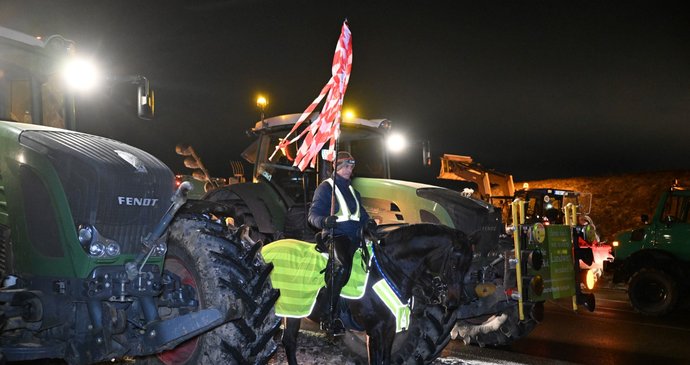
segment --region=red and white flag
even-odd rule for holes
[[[325,158],[330,161],[334,160],[336,155],[335,142],[338,138],[340,133],[340,123],[343,100],[349,79],[352,63],[352,43],[350,31],[345,20],[342,27],[340,36],[336,48],[332,68],[332,76],[319,95],[305,110],[292,129],[278,145],[271,158],[280,150],[304,137],[302,144],[297,152],[293,165],[304,171],[309,166],[314,167],[319,153],[324,144],[330,140],[328,152]],[[327,95],[323,108],[317,119],[307,128],[298,135],[291,137],[305,120],[311,114],[326,95]]]

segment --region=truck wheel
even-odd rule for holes
[[[662,271],[653,269],[644,268],[634,274],[629,282],[628,293],[632,306],[640,313],[651,316],[661,316],[666,314],[674,309],[678,301],[678,295],[677,284],[674,278]]]
[[[170,227],[167,253],[164,268],[179,276],[183,283],[193,287],[202,308],[216,307],[226,311],[232,306],[243,311],[242,318],[228,322],[209,332],[188,341],[171,350],[149,358],[149,363],[167,364],[262,364],[267,362],[277,349],[274,337],[280,325],[273,308],[279,292],[273,289],[268,278],[272,265],[267,265],[258,254],[254,257],[242,243],[226,232],[225,227],[199,216],[185,215],[177,218]],[[177,310],[167,312],[168,317],[177,315]]]
[[[455,323],[455,312],[447,313],[439,306],[428,306],[418,314],[413,313],[408,330],[396,334],[391,354],[392,364],[425,364],[430,363],[438,357],[450,340],[450,333]],[[365,334],[361,332],[348,331],[342,341],[351,356],[356,362],[366,362],[368,357]]]

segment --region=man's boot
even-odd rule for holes
[[[339,336],[344,335],[345,329],[343,324],[339,317],[338,305],[340,300],[340,294],[344,284],[345,271],[343,266],[336,260],[335,266],[333,269],[333,279],[331,283],[329,272],[330,272],[330,267],[327,268],[326,275],[326,297],[330,307],[328,311],[327,318],[321,322],[321,329],[325,331],[330,336]],[[333,263],[329,260],[329,265]]]

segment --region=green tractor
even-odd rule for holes
[[[690,291],[688,280],[690,276],[690,187],[674,185],[669,189],[662,192],[652,216],[645,214],[641,216],[641,224],[637,227],[617,233],[614,243],[614,251],[615,261],[606,268],[613,272],[613,283],[627,283],[629,299],[634,309],[643,314],[651,316],[663,316],[673,311],[687,296]]]
[[[540,320],[543,301],[554,296],[530,293],[533,288],[526,284],[517,293],[517,281],[529,283],[541,269],[527,259],[532,250],[541,251],[539,246],[528,246],[526,242],[518,246],[519,255],[515,255],[515,242],[505,231],[500,210],[485,202],[448,189],[430,185],[391,179],[385,140],[391,128],[391,121],[347,118],[342,121],[339,149],[351,152],[358,160],[353,184],[361,194],[363,202],[371,217],[377,220],[383,232],[400,225],[426,222],[446,225],[464,231],[467,235],[476,233],[481,236],[469,274],[465,278],[466,304],[452,314],[447,314],[439,307],[413,308],[414,317],[410,330],[397,334],[393,357],[404,363],[430,362],[451,339],[451,332],[469,342],[485,345],[503,345],[527,335]],[[251,182],[223,186],[206,193],[204,199],[226,205],[235,209],[234,222],[252,227],[253,238],[268,243],[283,238],[292,238],[314,242],[315,231],[308,225],[306,218],[314,190],[323,179],[329,177],[329,163],[319,158],[315,167],[302,171],[292,166],[297,147],[293,145],[278,151],[273,158],[269,159],[279,142],[293,127],[300,115],[294,114],[268,118],[259,122],[247,133],[256,138],[241,156],[254,167]],[[360,334],[350,332],[345,338],[345,344],[358,355],[366,356],[366,347]],[[553,256],[564,256],[561,260],[573,261],[571,250],[553,250]],[[569,294],[575,295],[575,275],[571,265],[569,272]],[[560,244],[572,245],[569,228],[566,236],[551,240]],[[516,276],[516,267],[523,267],[524,276]],[[305,124],[315,119],[314,113]],[[456,323],[463,328],[457,331]],[[491,328],[487,323],[497,324]]]
[[[226,207],[187,199],[191,184],[183,183],[175,192],[173,172],[159,160],[144,151],[110,139],[68,130],[76,126],[75,103],[70,90],[62,82],[57,65],[73,50],[73,43],[55,35],[44,41],[0,27],[0,281],[0,362],[61,359],[70,364],[88,364],[127,358],[135,362],[151,364],[266,363],[277,347],[272,337],[280,325],[272,309],[278,294],[267,279],[270,269],[240,230],[217,218]],[[151,117],[153,111],[147,83],[140,83],[140,116]]]

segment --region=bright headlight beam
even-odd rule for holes
[[[82,58],[74,58],[67,61],[63,67],[62,72],[63,77],[69,88],[80,91],[89,91],[96,87],[101,78],[100,72],[95,64],[90,60]]]
[[[399,133],[392,133],[387,139],[386,144],[387,142],[387,147],[390,151],[394,153],[398,153],[406,149],[408,143],[406,137]]]

